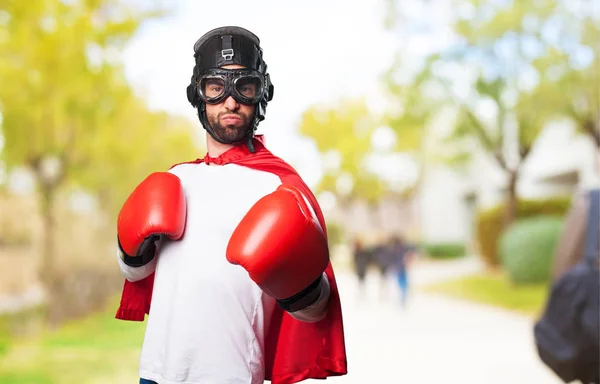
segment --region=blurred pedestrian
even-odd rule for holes
[[[406,242],[402,236],[397,235],[391,238],[388,248],[388,254],[391,261],[391,270],[392,268],[400,293],[402,307],[406,307],[409,293],[409,282],[408,269],[417,255],[415,247]]]
[[[353,242],[353,252],[354,270],[356,274],[358,281],[359,289],[361,293],[364,291],[364,287],[367,269],[370,262],[370,256],[369,252],[365,248],[362,240],[357,237]]]

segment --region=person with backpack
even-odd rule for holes
[[[546,306],[540,319],[535,323],[534,334],[538,354],[543,362],[566,383],[578,381],[584,384],[600,384],[600,271],[599,267],[600,253],[600,188],[593,188],[576,200],[566,218],[564,229],[556,249],[554,272],[554,278]]]

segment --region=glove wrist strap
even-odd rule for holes
[[[295,312],[303,309],[307,307],[316,302],[320,295],[322,288],[322,281],[323,275],[321,274],[318,278],[307,287],[298,293],[288,298],[282,299],[277,299],[277,304],[284,310],[288,312]]]
[[[145,265],[152,261],[155,256],[156,250],[156,245],[155,241],[160,237],[158,235],[154,235],[145,239],[138,251],[138,255],[134,256],[130,256],[126,254],[123,250],[118,238],[118,253],[120,258],[123,262],[125,264],[132,267],[140,267]]]

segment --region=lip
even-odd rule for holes
[[[238,116],[234,115],[226,115],[221,118],[225,121],[228,122],[230,122],[241,121],[241,120]]]

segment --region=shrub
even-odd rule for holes
[[[539,216],[534,218],[528,218],[519,220],[509,227],[500,239],[498,253],[500,254],[502,263],[511,281],[515,284],[527,284],[547,282],[550,278],[554,251],[563,226],[563,218],[555,216]]]
[[[479,254],[488,266],[499,266],[500,262],[497,251],[498,247],[498,240],[503,231],[504,214],[505,210],[504,205],[497,206],[480,212],[477,216],[476,236]],[[566,213],[570,205],[570,198],[565,197],[542,200],[520,200],[518,206],[517,219],[532,217],[543,215],[562,216]]]
[[[423,244],[421,247],[428,256],[434,259],[452,259],[464,256],[466,252],[464,244],[456,243],[432,243],[428,244]]]

